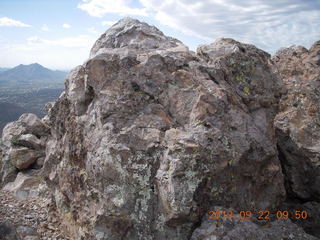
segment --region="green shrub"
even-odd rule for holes
[[[13,136],[10,141],[12,142],[10,143],[14,146],[19,146],[19,140],[18,140],[20,136]]]

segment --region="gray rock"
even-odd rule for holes
[[[42,121],[28,114],[4,129],[2,174],[10,169],[17,170],[17,161],[11,161],[12,152],[24,160],[39,147],[41,153],[46,141],[45,158],[40,173],[46,182],[47,191],[53,201],[51,211],[60,217],[62,227],[74,239],[99,239],[118,240],[123,239],[160,240],[212,239],[314,239],[289,220],[274,221],[264,224],[248,221],[243,222],[233,219],[212,225],[205,217],[212,206],[230,207],[236,211],[262,209],[274,211],[283,206],[284,200],[294,195],[305,201],[318,197],[318,132],[314,132],[309,140],[308,133],[317,130],[317,121],[302,115],[303,124],[291,116],[298,116],[305,103],[292,103],[294,94],[289,94],[300,84],[310,96],[305,97],[308,103],[317,104],[318,69],[318,42],[309,51],[301,47],[282,49],[272,60],[269,54],[251,45],[223,38],[209,45],[200,46],[195,54],[178,40],[168,37],[154,27],[127,17],[114,25],[98,39],[91,50],[90,57],[85,63],[71,71],[66,80],[66,90],[48,109],[48,114]],[[308,206],[313,217],[318,206],[316,202]],[[299,65],[284,58],[291,55],[297,57]],[[307,181],[303,181],[302,174],[308,174]],[[308,113],[318,114],[312,107]],[[25,152],[24,159],[17,151]]]
[[[42,141],[34,135],[32,134],[23,134],[25,135],[20,135],[17,139],[17,141],[18,145],[26,147],[31,149],[40,150],[45,148],[45,144],[47,144],[43,141]]]
[[[76,115],[80,115],[84,114],[84,113],[92,99],[92,89],[86,84],[85,79],[85,70],[83,66],[79,66],[73,70],[69,73],[66,79],[66,93],[68,97],[68,98],[72,103],[74,107],[74,111]]]
[[[17,169],[11,162],[7,154],[3,154],[0,158],[1,162],[0,167],[1,167],[0,176],[1,181],[0,182],[0,187],[1,187],[5,184],[11,181],[15,181],[14,180],[17,175]]]
[[[86,63],[72,71],[67,78],[66,91],[51,108],[47,118],[50,123],[52,138],[47,145],[44,171],[62,222],[74,238],[83,237],[97,239],[189,239],[194,227],[212,204],[226,205],[243,209],[273,209],[280,205],[285,197],[283,178],[277,152],[273,124],[273,119],[276,113],[279,94],[279,80],[273,72],[269,55],[253,46],[226,39],[219,40],[215,44],[205,47],[197,54],[189,51],[178,41],[167,37],[153,27],[133,19],[124,19],[103,34],[93,47],[90,58]],[[215,51],[225,53],[216,58]],[[228,52],[220,49],[235,49]]]
[[[303,228],[305,232],[312,235],[317,237],[320,238],[320,229],[319,225],[320,221],[320,203],[315,201],[311,201],[303,203],[296,202],[290,201],[291,202],[286,202],[282,208],[288,211],[292,211],[292,209],[294,213],[296,210],[305,211],[307,214],[307,218],[302,220],[303,219],[298,219],[292,218],[292,221]]]
[[[23,114],[17,121],[9,123],[4,128],[0,146],[2,153],[0,168],[0,186],[2,186],[9,182],[13,182],[19,171],[28,168],[34,164],[40,157],[44,157],[46,145],[46,143],[50,134],[49,127],[33,114]]]
[[[20,147],[18,148],[11,148],[9,152],[9,157],[12,164],[14,166],[18,169],[21,170],[26,169],[31,165],[36,162],[37,159],[43,155],[44,154],[38,151],[35,151],[25,147]]]
[[[27,226],[17,226],[10,222],[6,221],[7,222],[0,222],[0,240],[40,240],[40,239],[35,229]]]
[[[40,238],[38,236],[36,229],[32,228],[33,227],[23,226],[18,226],[16,232],[17,230],[17,235],[21,238],[19,239],[30,240],[40,240]]]
[[[39,169],[43,167],[45,159],[45,156],[41,157],[40,157],[36,160],[35,164],[34,168],[35,166],[35,169]]]
[[[36,115],[32,114],[28,113],[30,114],[22,114],[18,121],[22,123],[21,124],[25,126],[26,132],[27,133],[29,133],[39,137],[42,136],[43,136],[49,133],[49,130],[47,126],[43,124],[43,123]]]
[[[3,240],[19,240],[18,236],[17,235],[15,226],[10,222],[6,221],[7,222],[0,222],[0,239]]]
[[[293,46],[280,51],[272,58],[276,65],[278,71],[286,87],[286,94],[283,95],[280,102],[280,110],[275,119],[275,124],[281,161],[286,177],[286,188],[291,202],[310,202],[310,204],[320,203],[320,145],[319,141],[320,137],[320,62],[315,58],[320,55],[320,46],[318,41],[308,50],[302,47]],[[308,232],[315,234],[320,238],[320,232],[313,229],[320,229],[320,222],[316,221],[307,223],[299,222]],[[317,208],[309,209],[310,214],[316,215],[320,213]],[[291,204],[293,208],[299,204]]]
[[[19,136],[25,134],[32,134],[38,137],[49,134],[49,128],[45,125],[43,123],[36,115],[30,113],[28,114],[23,114],[17,121],[9,123],[6,125],[3,131],[2,138],[3,142],[6,146],[10,145],[10,142],[13,136]]]
[[[39,177],[37,176],[37,172],[35,171],[30,171],[25,173],[19,172],[14,182],[11,182],[5,185],[3,189],[11,192],[19,199],[24,200],[28,198],[29,197],[36,197],[38,194],[38,187],[40,183],[41,182]]]
[[[97,40],[91,50],[90,55],[90,59],[102,53],[105,53],[109,51],[114,52],[113,50],[116,49],[120,50],[120,52],[122,48],[127,56],[130,51],[150,52],[151,51],[175,48],[180,46],[184,46],[186,48],[179,40],[169,37],[165,36],[162,32],[155,27],[139,21],[135,19],[132,19],[127,17],[119,21],[115,24],[105,33]]]

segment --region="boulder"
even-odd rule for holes
[[[285,199],[283,176],[276,145],[273,123],[281,93],[278,76],[274,72],[269,54],[251,45],[241,43],[231,39],[221,39],[210,45],[200,47],[197,53],[192,52],[179,41],[165,36],[156,28],[132,19],[126,18],[117,23],[98,39],[91,51],[90,59],[69,74],[66,84],[66,90],[50,109],[47,117],[51,129],[52,137],[47,145],[44,167],[45,178],[55,200],[56,210],[66,231],[74,238],[99,239],[189,239],[194,229],[201,221],[202,217],[213,204],[238,209],[276,209]]]
[[[0,187],[1,187],[5,184],[11,181],[15,181],[14,180],[17,175],[17,168],[13,165],[8,157],[8,155],[4,153],[0,158],[1,162],[0,167],[1,167],[0,176]]]
[[[46,145],[46,142],[50,135],[50,128],[45,124],[34,114],[23,114],[17,121],[9,123],[4,128],[0,147],[2,151],[2,155],[0,167],[0,186],[4,186],[6,183],[14,181],[15,178],[20,170],[30,168],[40,157],[44,157]]]
[[[19,146],[23,146],[28,148],[30,149],[39,150],[44,149],[46,144],[43,140],[36,137],[35,135],[31,134],[23,134],[25,135],[20,135],[17,139],[17,143]]]
[[[6,184],[5,189],[13,192],[20,198],[38,194],[37,187],[42,178],[46,183],[44,187],[48,199],[52,199],[50,210],[53,215],[58,216],[61,228],[72,239],[144,240],[235,239],[318,239],[306,233],[318,236],[319,232],[319,134],[319,42],[315,43],[309,50],[296,46],[279,50],[274,57],[252,45],[239,42],[229,38],[221,38],[211,44],[199,46],[196,52],[191,51],[179,40],[166,36],[155,27],[131,18],[124,18],[107,30],[95,43],[86,62],[72,70],[66,79],[65,90],[57,101],[48,105],[46,117],[41,120],[31,114],[22,115],[19,120],[6,125],[2,139],[1,183]],[[230,219],[208,220],[208,212],[213,208],[223,210],[230,209],[234,212],[265,210],[272,212],[283,209],[290,211],[294,209],[307,210],[309,218],[302,222],[291,219],[273,219],[269,221],[242,220],[237,213]]]
[[[11,182],[5,185],[3,189],[7,191],[12,192],[18,199],[23,200],[27,199],[27,197],[34,197],[38,195],[38,187],[40,183],[41,182],[39,177],[37,171],[27,171],[29,172],[21,173],[23,172],[18,173],[18,174],[14,182]]]
[[[13,166],[20,170],[26,169],[30,166],[35,163],[37,159],[43,155],[43,153],[36,151],[30,149],[25,147],[20,147],[18,148],[11,148],[9,152],[9,157]]]
[[[17,121],[9,123],[6,125],[3,131],[2,138],[3,142],[7,147],[11,145],[13,136],[17,137],[24,134],[32,134],[39,138],[43,136],[49,135],[49,128],[35,115],[30,113],[28,114],[23,114]]]
[[[178,40],[170,37],[165,36],[160,30],[155,27],[131,18],[124,18],[112,26],[108,31],[101,35],[99,39],[95,43],[92,48],[90,52],[90,59],[102,53],[106,53],[107,52],[114,53],[116,48],[117,53],[121,55],[122,50],[124,55],[128,55],[129,51],[138,51],[146,53],[147,52],[159,50],[173,49],[181,47],[184,49],[188,48]]]

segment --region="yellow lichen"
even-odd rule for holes
[[[74,218],[73,217],[71,212],[67,212],[65,215],[65,218],[68,220],[66,221],[70,221]]]
[[[247,87],[246,86],[243,90],[243,91],[246,96],[250,95],[250,89]]]

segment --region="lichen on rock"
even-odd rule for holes
[[[285,181],[288,194],[289,204],[291,208],[303,207],[309,209],[309,214],[316,216],[320,216],[318,205],[320,202],[320,102],[320,64],[319,60],[320,54],[320,46],[318,41],[312,45],[309,50],[300,46],[294,46],[282,49],[272,58],[277,68],[278,73],[283,79],[286,92],[282,97],[280,103],[280,110],[275,119],[275,124],[277,135],[280,158],[285,174]],[[315,234],[320,238],[320,225],[318,221],[311,217],[309,221],[297,222],[303,226],[307,226],[308,232]]]
[[[84,235],[99,239],[165,239],[187,239],[208,209],[213,204],[223,204],[240,209],[268,208],[275,209],[285,197],[282,172],[276,149],[273,124],[278,98],[278,79],[270,67],[270,56],[258,48],[227,39],[222,39],[211,45],[203,47],[196,53],[190,51],[179,41],[165,36],[156,28],[132,19],[127,18],[118,22],[97,40],[91,52],[90,59],[70,73],[66,81],[66,92],[54,105],[49,113],[55,146],[48,151],[44,168],[53,169],[49,177],[53,191],[58,196],[57,209],[62,215],[67,211],[73,213],[69,218],[71,235],[78,237],[80,229],[88,229]],[[56,160],[55,168],[51,166],[53,155]],[[237,76],[242,76],[243,82],[237,80]],[[222,52],[219,58],[213,53]],[[240,59],[242,65],[235,66]]]
[[[295,230],[295,224],[289,220],[279,225],[275,222],[270,223],[270,231],[251,222],[243,223],[234,220],[231,228],[227,220],[222,228],[231,232],[212,233],[217,229],[209,226],[206,217],[209,210],[216,206],[231,208],[236,212],[263,209],[275,211],[282,207],[287,196],[285,183],[287,166],[279,158],[278,145],[282,150],[280,130],[288,135],[288,125],[276,122],[277,136],[275,132],[274,119],[286,118],[284,83],[283,75],[276,62],[269,54],[251,45],[224,38],[198,48],[196,52],[190,51],[181,41],[166,36],[155,27],[130,18],[125,18],[116,23],[98,39],[91,50],[90,57],[84,64],[73,69],[67,77],[65,91],[50,108],[48,114],[42,121],[45,127],[46,139],[45,159],[41,168],[41,175],[52,195],[54,210],[60,218],[61,226],[72,239],[105,239],[112,240],[129,239],[152,240],[219,239],[223,235],[241,237],[237,233],[252,227],[257,231],[256,235],[249,232],[248,237],[259,235],[267,236],[274,230],[273,236],[291,237],[288,231],[294,231],[291,239],[314,239],[300,229]],[[27,134],[32,134],[41,140],[43,136],[31,131],[22,131],[19,124],[13,134],[5,134],[3,138],[8,148],[13,148],[5,136],[18,135],[17,144],[23,144],[18,148],[28,148],[35,152],[42,148],[42,143]],[[308,113],[317,114],[317,108],[310,103]],[[314,164],[318,159],[312,158]]]

